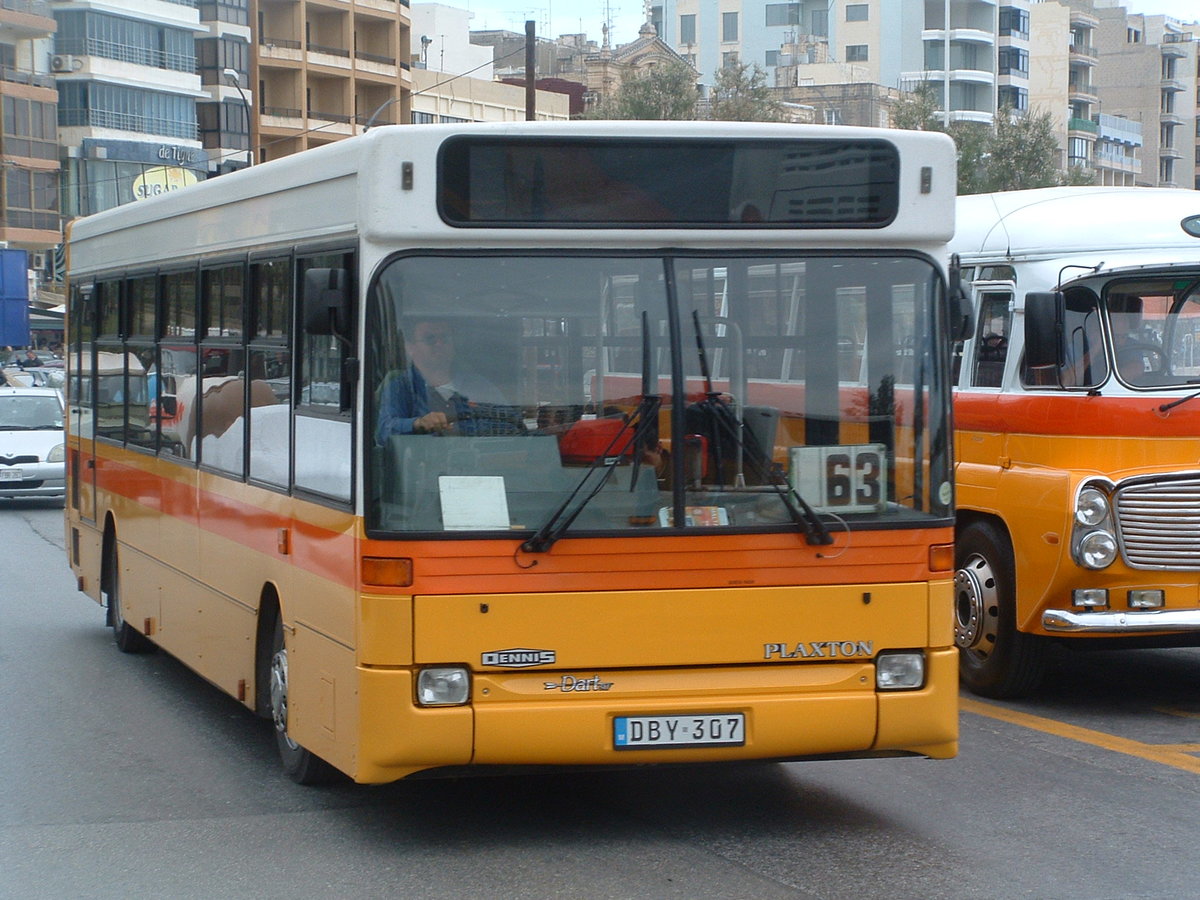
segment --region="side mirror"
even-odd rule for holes
[[[974,319],[972,301],[962,284],[961,275],[961,268],[958,255],[954,253],[951,257],[947,295],[947,316],[951,342],[967,341],[972,335],[974,330]]]
[[[342,268],[313,268],[305,271],[302,296],[304,329],[307,334],[345,336],[348,330],[350,302],[349,273]]]
[[[1049,292],[1031,292],[1026,294],[1024,322],[1025,364],[1030,368],[1053,367],[1058,368],[1065,360],[1064,345],[1065,297],[1061,291]]]

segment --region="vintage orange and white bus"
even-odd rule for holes
[[[287,774],[304,783],[340,771],[360,782],[387,782],[421,771],[491,766],[633,764],[904,755],[952,757],[957,744],[957,661],[952,625],[951,332],[962,313],[947,268],[955,182],[953,146],[940,134],[735,124],[598,123],[390,127],[80,220],[70,229],[68,554],[81,589],[104,605],[122,651],[160,647],[273,722]],[[99,359],[125,359],[127,381],[141,385],[103,431],[80,390]]]
[[[977,330],[961,352],[955,398],[958,506],[956,631],[965,685],[987,696],[1015,696],[1035,689],[1044,672],[1048,646],[1057,639],[1079,648],[1197,643],[1200,628],[1200,192],[1134,188],[1054,188],[959,198],[954,248],[961,256],[964,281],[972,281]]]

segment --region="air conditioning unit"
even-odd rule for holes
[[[56,73],[66,73],[79,71],[82,67],[83,63],[81,59],[73,55],[61,54],[56,54],[51,56],[50,65],[51,70]]]

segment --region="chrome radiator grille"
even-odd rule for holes
[[[1122,555],[1129,567],[1148,569],[1200,570],[1200,477],[1184,478],[1134,484],[1117,490],[1115,504]]]

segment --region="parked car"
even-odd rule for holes
[[[61,392],[51,387],[0,386],[0,498],[54,497],[65,498],[65,457],[64,406]]]

